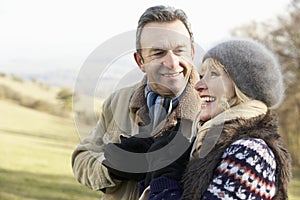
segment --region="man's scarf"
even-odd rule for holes
[[[153,127],[154,130],[162,121],[164,121],[167,117],[178,104],[179,102],[179,97],[176,97],[172,99],[168,97],[164,97],[156,93],[150,89],[149,84],[145,87],[145,93],[148,109],[149,107],[149,112]]]

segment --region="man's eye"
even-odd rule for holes
[[[165,55],[165,52],[163,51],[157,51],[153,53],[152,56],[157,57],[159,57]]]
[[[185,51],[182,49],[177,49],[173,51],[176,53],[180,53]]]
[[[161,55],[165,53],[162,51],[161,52],[157,52],[153,54],[155,55]]]
[[[185,53],[186,51],[183,49],[177,49],[173,51],[175,53],[173,54],[180,55],[181,55]]]

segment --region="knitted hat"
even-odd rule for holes
[[[224,66],[234,82],[241,91],[250,98],[262,101],[270,108],[277,108],[284,98],[284,90],[282,74],[279,64],[273,54],[261,44],[251,39],[236,39],[223,42],[210,49],[203,57],[203,61],[209,57],[217,59]]]

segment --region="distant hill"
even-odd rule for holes
[[[73,92],[71,88],[55,86],[49,84],[32,78],[30,79],[22,78],[18,76],[14,75],[10,75],[0,72],[0,100],[9,101],[22,106],[52,114],[58,116],[68,117],[72,117],[76,116],[76,119],[80,120],[84,124],[95,124],[97,119],[94,117],[101,112],[101,106],[103,102],[101,98],[93,96],[89,96],[80,94],[75,94],[75,102],[72,101],[73,97]]]
[[[51,103],[55,104],[59,102],[56,98],[57,93],[58,93],[61,88],[62,87],[57,87],[49,85],[45,83],[40,82],[33,79],[34,80],[26,80],[15,75],[7,75],[3,73],[1,73],[0,80],[0,86],[8,88],[16,92],[20,95],[25,97],[29,97],[38,100],[42,100]]]
[[[0,72],[0,100],[9,101],[18,105],[48,113],[53,115],[65,117],[71,117],[72,102],[72,98],[73,94],[71,90],[66,88],[52,86],[41,82],[34,79],[30,80],[24,79],[13,74],[8,75]]]
[[[27,80],[36,80],[40,82],[45,83],[52,86],[57,87],[63,87],[71,89],[73,89],[74,85],[77,75],[77,70],[75,69],[67,69],[63,68],[65,69],[56,69],[48,70],[42,73],[43,72],[37,73],[32,72],[25,74],[24,73],[16,74],[20,77]]]
[[[26,80],[36,80],[39,82],[47,84],[47,85],[62,88],[60,87],[68,88],[73,91],[74,89],[76,93],[79,93],[104,99],[111,93],[116,90],[121,88],[135,83],[141,80],[143,75],[140,70],[136,67],[129,66],[123,67],[116,66],[111,68],[107,69],[104,74],[97,68],[89,70],[85,70],[81,71],[74,69],[70,69],[66,68],[49,70],[42,73],[16,74],[20,77]]]

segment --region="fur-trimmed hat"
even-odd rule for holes
[[[247,39],[236,39],[223,42],[210,49],[203,57],[203,61],[209,57],[217,59],[225,68],[237,86],[244,94],[253,99],[259,100],[265,103],[270,108],[277,108],[284,98],[284,90],[283,79],[279,63],[278,62],[273,53],[260,43],[251,39],[245,38]]]

